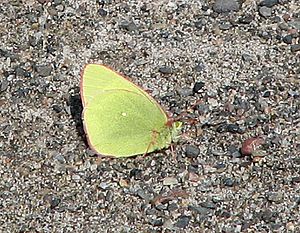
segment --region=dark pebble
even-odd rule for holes
[[[160,67],[159,70],[160,73],[165,74],[172,74],[173,72],[172,68],[167,66],[163,66],[165,67]]]
[[[211,209],[215,209],[218,207],[215,205],[216,204],[210,201],[208,201],[200,203],[201,206],[205,208]]]
[[[168,211],[170,212],[174,211],[178,209],[178,205],[175,203],[170,203],[167,208]]]
[[[296,177],[293,177],[292,179],[292,183],[300,183],[300,176]]]
[[[183,229],[187,227],[190,221],[191,217],[189,216],[182,215],[184,216],[180,216],[175,224],[176,227],[179,228]]]
[[[15,70],[15,75],[21,77],[30,77],[31,75],[31,73],[24,69],[20,67],[17,67]]]
[[[52,197],[50,201],[50,208],[53,209],[58,206],[61,202],[62,201],[58,198],[54,197]]]
[[[239,4],[238,0],[216,0],[213,6],[213,10],[218,13],[223,13],[233,11],[238,11],[240,7],[240,2]]]
[[[157,226],[156,227],[164,225],[163,224],[163,220],[161,219],[152,219],[148,221],[150,222],[149,223],[153,226]]]
[[[99,15],[105,17],[103,16],[107,16],[108,12],[105,10],[101,8],[98,10],[98,13]]]
[[[224,218],[230,218],[231,217],[231,213],[226,210],[219,210],[221,211],[217,211],[216,214],[218,216]]]
[[[274,222],[275,222],[278,216],[278,214],[274,212],[273,212],[270,210],[266,210],[259,212],[258,215],[259,218],[267,223]]]
[[[58,104],[57,106],[56,104],[52,106],[53,110],[57,113],[59,113],[63,110],[62,109]]]
[[[201,81],[197,82],[194,84],[193,90],[193,93],[198,93],[205,85],[205,83]]]
[[[35,69],[38,74],[43,77],[49,76],[51,74],[52,70],[52,67],[49,63],[48,65],[44,65],[36,66]]]
[[[238,22],[242,24],[247,24],[251,23],[254,19],[254,16],[250,15],[245,15],[247,16],[241,16],[243,17],[239,18]]]
[[[284,43],[288,44],[292,44],[293,36],[291,35],[287,35],[282,38],[282,39]]]
[[[279,2],[279,0],[264,0],[260,2],[259,5],[260,6],[272,7],[278,4]]]
[[[197,147],[193,145],[187,145],[185,151],[186,156],[189,158],[196,158],[200,153],[200,149]]]
[[[223,180],[223,184],[228,187],[233,187],[235,184],[235,180],[231,178],[226,178]]]
[[[233,157],[238,158],[242,157],[242,155],[237,147],[233,145],[230,145],[227,150],[230,156],[231,155]]]
[[[201,20],[196,21],[194,24],[197,29],[201,29],[204,28],[207,23],[208,22],[204,19],[199,19]]]
[[[134,177],[134,179],[139,180],[142,178],[142,170],[141,169],[133,168],[130,172],[129,174],[130,178]]]
[[[229,132],[232,133],[242,133],[245,131],[243,130],[236,124],[223,124],[221,125],[215,130],[219,133]]]
[[[124,29],[130,32],[135,31],[139,30],[138,29],[138,27],[133,23],[135,22],[129,21],[124,20],[119,23],[119,27],[122,29]]]
[[[293,44],[295,45],[291,45],[291,50],[292,52],[296,52],[300,51],[300,44]]]

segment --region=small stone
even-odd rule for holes
[[[194,67],[195,72],[196,71],[197,72],[201,72],[205,69],[205,65],[202,63],[200,63],[198,64]]]
[[[163,220],[161,219],[150,219],[149,223],[153,226],[158,227],[163,225]]]
[[[293,39],[292,35],[287,35],[285,36],[284,36],[282,40],[283,40],[284,43],[288,44],[292,44]]]
[[[241,153],[240,153],[238,148],[236,146],[232,145],[230,145],[227,150],[230,155],[235,158],[238,158],[242,157]]]
[[[53,209],[58,206],[61,202],[60,198],[54,197],[52,197],[50,201],[50,208]]]
[[[110,187],[109,186],[107,183],[103,182],[102,181],[99,185],[99,186],[102,190],[106,190]]]
[[[163,66],[165,67],[160,67],[159,70],[160,73],[165,74],[172,74],[173,72],[172,68],[167,66]]]
[[[229,22],[222,22],[219,26],[220,29],[223,30],[229,30],[232,26],[233,25]]]
[[[272,7],[278,4],[279,4],[279,0],[264,0],[260,2],[259,5],[260,6]]]
[[[177,219],[177,222],[175,223],[175,227],[183,229],[187,227],[191,219],[191,218],[192,217],[183,215],[181,216]]]
[[[0,86],[0,93],[5,92],[3,91],[7,90],[7,89],[9,85],[9,84],[8,80],[5,78],[1,81]]]
[[[163,184],[165,186],[169,186],[178,184],[178,180],[174,177],[166,177],[165,179],[164,177]]]
[[[266,18],[271,16],[272,14],[272,9],[265,6],[261,7],[260,6],[259,11],[260,15]]]
[[[235,180],[231,178],[225,178],[223,181],[223,183],[224,185],[229,187],[233,187],[235,183]]]
[[[242,54],[242,60],[246,62],[249,62],[253,60],[251,55],[247,54],[243,53],[245,54]]]
[[[119,183],[120,187],[124,188],[128,188],[129,186],[129,181],[126,179],[121,178],[119,181]]]
[[[58,105],[56,104],[52,106],[53,110],[57,113],[60,113],[63,109]]]
[[[293,177],[292,179],[292,183],[300,183],[300,176],[296,176],[298,177]]]
[[[283,198],[283,197],[282,193],[278,192],[271,192],[267,193],[267,200],[271,202],[277,203],[277,204],[281,203],[281,202]]]
[[[218,13],[223,13],[233,11],[238,11],[240,7],[240,4],[238,0],[216,0],[213,6],[213,10]]]
[[[76,182],[80,181],[81,177],[79,175],[75,174],[72,175],[72,180],[76,181]]]
[[[134,177],[134,179],[138,180],[142,179],[142,170],[140,169],[134,168],[130,171],[129,175],[130,179],[132,177]]]
[[[293,44],[295,45],[291,45],[291,52],[296,52],[300,51],[300,44]]]
[[[203,207],[193,206],[189,206],[188,208],[189,210],[198,214],[202,216],[206,216],[210,214],[212,211],[211,209]]]
[[[141,198],[142,200],[146,200],[149,201],[150,200],[150,196],[142,189],[138,189],[136,192],[137,196]]]
[[[172,203],[168,204],[167,210],[170,212],[177,210],[179,208],[177,204],[175,203]]]
[[[201,206],[205,208],[211,209],[215,209],[218,207],[215,205],[216,204],[210,201],[208,201],[200,203]]]
[[[46,77],[50,75],[52,71],[52,67],[49,63],[49,65],[44,65],[36,66],[35,69],[38,74],[43,77]]]
[[[264,139],[260,137],[255,137],[247,139],[243,142],[241,149],[241,153],[244,155],[250,155],[256,150],[263,144],[265,143]]]
[[[219,133],[229,132],[232,133],[243,133],[244,131],[244,130],[240,128],[237,124],[223,124],[221,125],[215,130]]]
[[[98,11],[98,14],[103,17],[107,16],[108,12],[102,8],[101,7]]]
[[[207,20],[203,18],[199,20],[194,23],[194,24],[197,29],[201,29],[205,27],[206,24],[207,26]]]
[[[131,21],[124,20],[119,23],[119,27],[126,30],[130,32],[135,31],[139,30],[138,29],[138,28],[135,24],[135,23]]]
[[[196,158],[200,153],[200,149],[197,147],[193,145],[187,145],[185,151],[186,156],[189,158]]]
[[[195,83],[193,89],[193,93],[199,93],[199,92],[205,85],[205,83],[201,81],[199,81]]]
[[[254,19],[254,16],[250,15],[245,15],[247,16],[241,16],[243,17],[239,18],[239,23],[243,24],[247,24],[251,23]]]
[[[30,72],[29,72],[24,69],[20,67],[17,67],[15,70],[15,75],[21,77],[30,77],[31,76]]]

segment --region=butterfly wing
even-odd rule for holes
[[[95,96],[89,98],[87,107],[84,110],[83,116],[85,129],[88,139],[90,145],[94,150],[100,154],[118,157],[127,157],[139,154],[149,153],[155,150],[163,148],[167,146],[171,143],[171,134],[170,129],[165,125],[168,119],[166,114],[156,104],[152,102],[144,95],[135,90],[133,91],[121,90],[106,90],[98,92]]]

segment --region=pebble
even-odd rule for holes
[[[230,30],[228,29],[232,28],[232,24],[229,22],[222,22],[219,26],[220,29],[223,30]]]
[[[38,74],[39,75],[43,77],[46,77],[50,75],[52,71],[52,67],[49,63],[48,65],[39,65],[35,67],[35,69]]]
[[[205,85],[205,83],[201,81],[199,81],[195,83],[193,89],[193,93],[199,93],[199,92]]]
[[[259,5],[260,6],[272,7],[278,4],[279,4],[279,0],[264,0],[260,2]]]
[[[254,16],[250,15],[246,15],[239,18],[239,23],[244,24],[249,24],[254,20]]]
[[[167,66],[164,66],[159,68],[159,72],[163,74],[172,74],[173,73],[173,69],[172,68]]]
[[[233,11],[238,11],[240,7],[240,5],[239,0],[216,0],[213,6],[213,10],[218,13],[223,13]]]
[[[223,181],[223,183],[225,186],[232,187],[235,185],[235,180],[231,178],[225,178]]]
[[[260,15],[266,18],[271,16],[272,14],[272,9],[265,6],[261,7],[260,6],[259,11]]]
[[[288,44],[292,44],[293,40],[293,39],[292,35],[287,35],[282,38],[282,39],[284,43]]]
[[[178,180],[174,177],[166,177],[165,179],[164,177],[163,184],[164,186],[168,186],[177,185],[178,184]]]
[[[205,208],[212,209],[216,209],[217,208],[216,204],[210,201],[208,201],[200,203],[201,206]]]
[[[293,44],[295,45],[291,45],[291,50],[292,52],[296,52],[300,51],[300,44]]]
[[[271,202],[273,202],[277,204],[281,203],[283,198],[283,197],[282,193],[278,192],[268,192],[267,195],[267,200]]]
[[[241,153],[244,155],[250,155],[262,145],[265,143],[264,139],[260,137],[251,137],[253,138],[246,139],[243,143],[241,149]]]
[[[200,155],[200,150],[197,146],[191,145],[187,145],[185,151],[186,156],[189,158],[194,158],[198,157],[199,153]]]
[[[134,22],[125,20],[123,20],[119,23],[119,27],[126,30],[130,32],[133,32],[138,30],[138,28]]]
[[[240,128],[237,124],[223,124],[221,125],[215,130],[219,133],[229,132],[232,133],[243,133],[244,131],[244,130]]]
[[[181,215],[183,216],[181,216],[178,218],[176,224],[175,222],[175,227],[183,229],[187,227],[188,226],[191,219],[191,216]]]
[[[108,12],[102,8],[101,7],[98,11],[98,14],[103,17],[107,16],[108,14]],[[127,29],[127,28],[126,27],[126,29]]]
[[[7,79],[5,78],[3,78],[0,84],[0,93],[1,93],[7,90],[7,89],[9,85],[9,83]]]
[[[212,210],[208,208],[196,206],[190,206],[187,208],[191,211],[203,216],[206,216],[212,213]]]

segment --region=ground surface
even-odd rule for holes
[[[296,0],[263,1],[245,0],[241,5],[236,1],[183,0],[179,1],[123,1],[105,0],[101,1],[67,0],[2,0],[0,10],[0,186],[0,232],[7,232],[300,232],[300,173],[300,123],[299,58],[300,2]],[[185,124],[183,138],[176,144],[174,156],[169,150],[129,159],[98,159],[87,147],[82,129],[79,89],[80,72],[86,64],[91,62],[105,64],[122,73],[147,90],[169,112],[175,115],[183,112],[197,100],[201,100],[193,111],[189,111],[190,119],[195,119],[199,122],[191,126],[191,121]],[[241,155],[242,144],[247,138],[261,136],[265,141],[253,155]]]

